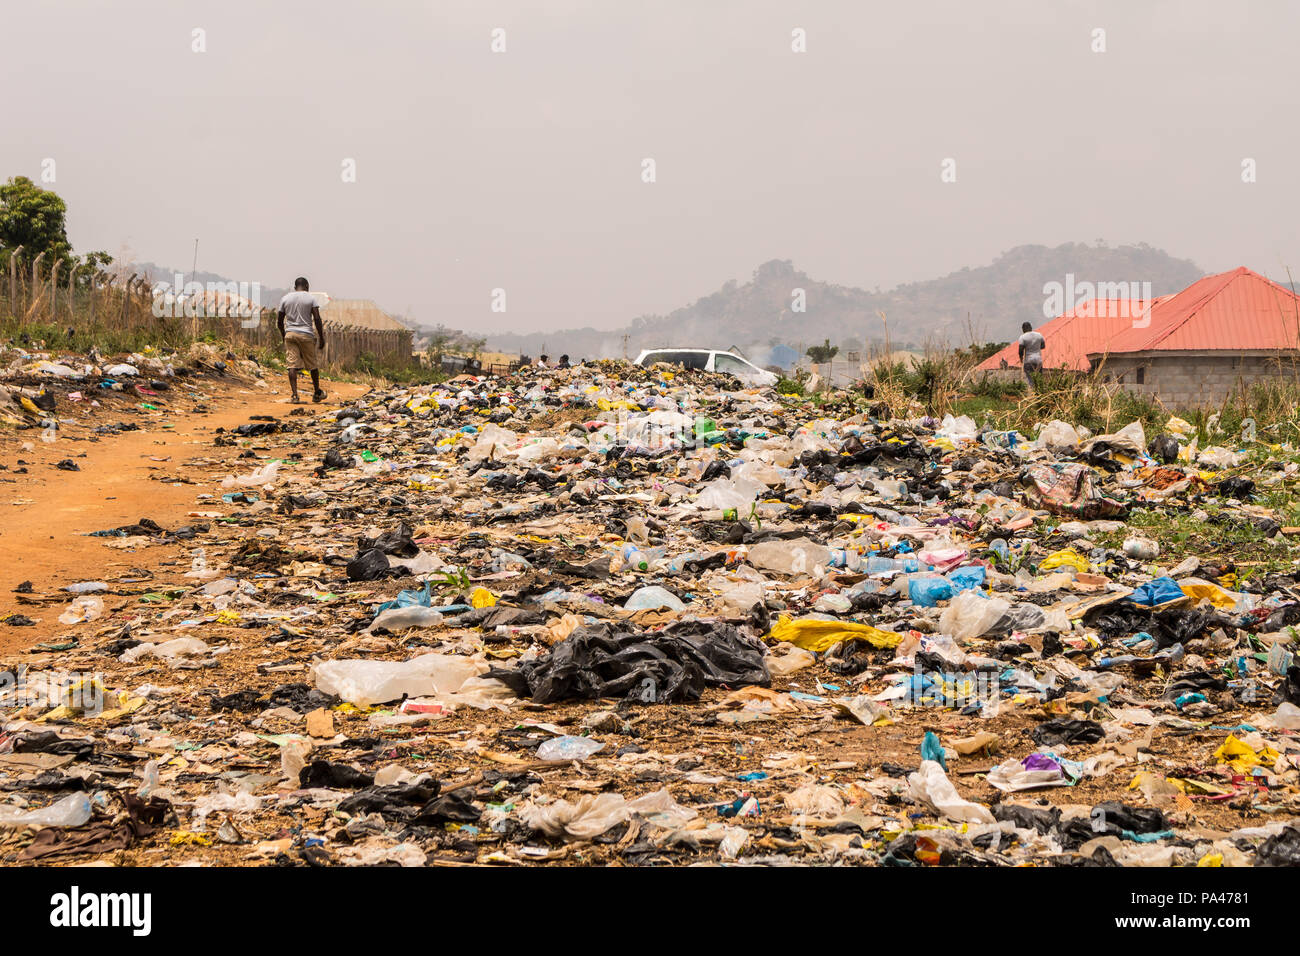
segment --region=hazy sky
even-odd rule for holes
[[[55,159],[55,189],[69,202],[70,237],[78,251],[130,248],[136,258],[187,269],[198,236],[200,269],[281,286],[301,272],[334,296],[367,297],[424,321],[486,332],[614,325],[686,304],[771,258],[786,258],[817,279],[870,288],[939,276],[1023,243],[1146,241],[1214,272],[1246,264],[1276,278],[1300,269],[1296,36],[1300,35],[1300,5],[1290,0],[1116,0],[1112,2],[788,0],[388,0],[27,0],[4,9],[5,116],[0,144],[0,176],[41,176],[43,159]],[[490,312],[492,289],[505,288],[507,312]],[[940,181],[944,158],[955,159],[956,183]],[[1257,182],[1242,183],[1242,161],[1255,160]],[[642,159],[653,158],[657,182],[642,182]],[[791,51],[794,29],[806,30],[806,53]],[[505,29],[505,53],[490,51],[496,27]],[[343,182],[343,161],[355,159],[356,182]],[[195,28],[205,31],[206,52],[193,52]],[[1104,29],[1105,52],[1093,52],[1095,28]]]

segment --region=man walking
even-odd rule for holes
[[[298,374],[301,369],[309,371],[313,387],[313,402],[319,403],[327,397],[319,382],[319,355],[325,349],[325,338],[322,319],[315,298],[309,291],[309,284],[306,278],[300,277],[295,280],[295,291],[283,296],[278,311],[278,326],[285,348],[292,404],[301,404],[298,389]]]
[[[1033,375],[1042,371],[1042,353],[1045,346],[1045,339],[1042,334],[1033,330],[1031,323],[1025,321],[1022,325],[1022,334],[1018,341],[1018,349],[1025,380],[1031,392],[1035,389]]]

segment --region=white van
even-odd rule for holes
[[[748,385],[776,385],[778,376],[767,370],[759,368],[743,358],[723,350],[662,348],[641,351],[633,363],[645,367],[662,362],[680,366],[689,369],[727,373],[735,376]]]

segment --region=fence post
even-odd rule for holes
[[[18,258],[24,247],[20,244],[10,253],[9,270],[9,308],[11,317],[16,318],[17,314],[16,298],[18,277]]]
[[[38,267],[46,253],[43,251],[33,260],[32,269],[32,280],[30,290],[31,296],[26,308],[23,323],[25,326],[27,318],[27,314],[34,312],[40,297],[43,293],[43,286],[38,286]]]
[[[144,304],[144,288],[149,281],[147,277],[141,277],[135,285],[135,295],[141,298],[141,313],[142,325],[146,330],[153,331],[154,324],[152,321],[152,309]]]
[[[68,303],[70,323],[75,321],[75,277],[80,266],[74,258],[71,264],[69,271],[68,284]]]
[[[50,320],[52,324],[57,324],[57,311],[58,277],[60,267],[64,260],[61,257],[56,259],[52,267],[50,283],[51,291]]]
[[[129,310],[132,286],[137,277],[138,273],[132,273],[125,283],[121,321],[121,326],[124,330],[128,328]]]
[[[95,318],[95,297],[98,274],[98,268],[92,264],[90,276],[88,307],[88,324],[90,329],[93,329]]]

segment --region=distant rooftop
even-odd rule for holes
[[[372,300],[329,298],[327,303],[321,307],[322,318],[327,322],[339,325],[375,330],[406,330],[402,325],[377,306]]]

